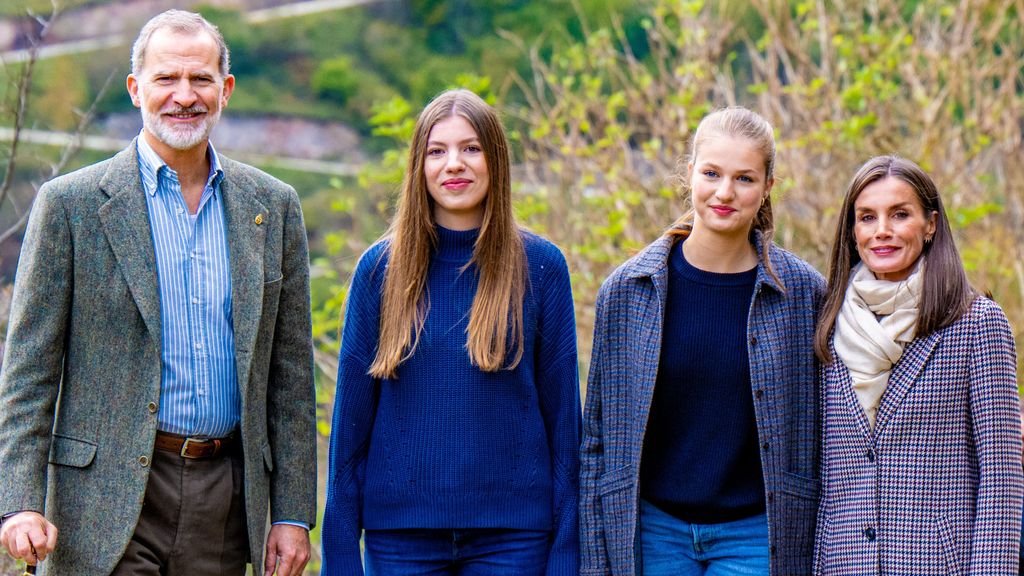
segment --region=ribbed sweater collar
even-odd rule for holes
[[[678,242],[674,248],[670,258],[670,266],[673,271],[692,282],[712,286],[736,286],[753,285],[756,280],[758,270],[756,266],[748,270],[735,273],[720,273],[705,271],[694,266],[686,260],[684,251],[682,249],[684,242]]]
[[[474,247],[479,234],[479,228],[462,231],[451,230],[438,225],[436,227],[438,242],[435,253],[435,258],[442,261],[463,264],[469,262],[473,255]]]

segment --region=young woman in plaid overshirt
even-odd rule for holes
[[[742,108],[729,108],[707,115],[694,135],[687,173],[692,209],[659,239],[617,269],[603,284],[599,297],[584,420],[584,442],[581,454],[581,575],[792,575],[809,573],[818,493],[818,395],[813,347],[815,312],[824,294],[824,279],[811,266],[771,242],[774,228],[770,193],[774,182],[774,143],[771,125],[758,115]]]

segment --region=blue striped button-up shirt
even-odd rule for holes
[[[177,175],[140,136],[137,140],[140,173],[145,193],[156,256],[162,323],[162,374],[158,426],[161,431],[196,437],[223,437],[235,430],[240,418],[240,394],[236,374],[232,312],[231,278],[226,224],[220,186],[224,174],[212,144],[207,149],[212,167],[195,215],[190,214],[183,197]]]

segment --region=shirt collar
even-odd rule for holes
[[[627,263],[625,273],[630,278],[652,277],[656,275],[664,273],[668,265],[669,253],[679,240],[675,235],[664,234]],[[766,285],[779,292],[785,291],[778,281],[768,273],[763,259],[762,246],[764,242],[761,231],[753,230],[753,242],[758,259],[757,272],[757,283]],[[770,255],[774,245],[769,244],[767,248]]]
[[[176,175],[173,171],[153,149],[148,143],[144,134],[141,132],[136,140],[140,171],[145,192],[151,196],[155,195],[159,187],[159,180],[161,173],[166,177],[172,175],[176,180]],[[212,143],[208,141],[207,152],[211,167],[206,185],[211,187],[216,191],[220,182],[223,178],[223,170],[219,158]]]

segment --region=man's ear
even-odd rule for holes
[[[228,102],[235,86],[235,77],[229,73],[224,79],[223,88],[221,96],[221,103],[220,101],[221,108],[227,107]]]
[[[139,93],[139,82],[133,74],[129,74],[126,79],[126,84],[127,90],[131,98],[133,105],[138,108],[141,108],[141,101]]]

